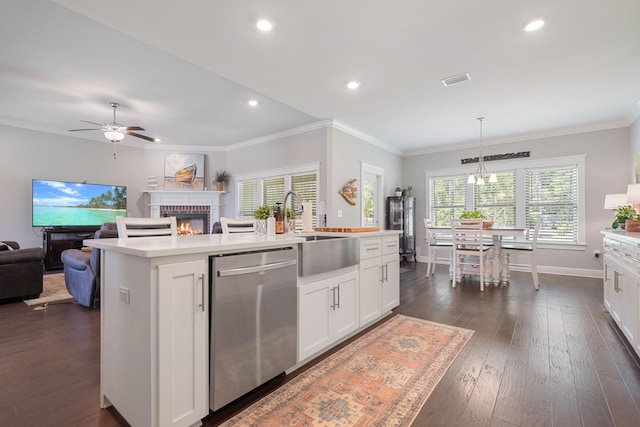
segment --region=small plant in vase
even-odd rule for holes
[[[220,170],[222,171],[216,171],[215,176],[213,182],[215,183],[217,192],[218,191],[223,191],[224,187],[224,184],[228,183],[231,177],[225,170]]]
[[[616,209],[615,219],[612,224],[612,229],[622,228],[620,229],[625,229],[628,221],[634,222],[640,219],[640,215],[638,215],[633,207],[628,205],[629,206],[621,206]],[[635,224],[632,223],[631,225],[634,230],[637,228]]]
[[[266,234],[267,230],[267,225],[266,223],[270,213],[270,209],[264,205],[260,205],[262,206],[258,206],[254,212],[254,218],[256,221],[256,234]]]
[[[400,187],[396,187],[395,190],[395,196],[398,197],[402,196],[402,188]]]

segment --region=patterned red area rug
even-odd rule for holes
[[[471,336],[473,331],[405,316],[397,315],[304,372],[226,422],[222,426],[409,426],[433,390]]]

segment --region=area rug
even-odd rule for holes
[[[472,335],[473,331],[401,315],[397,315],[320,362],[221,425],[226,426],[404,426],[411,424],[435,387]]]
[[[64,279],[64,273],[57,273],[53,274],[48,274],[43,276],[43,291],[37,299],[23,300],[28,306],[34,306],[38,307],[44,304],[59,303],[74,301],[74,299],[67,291]]]

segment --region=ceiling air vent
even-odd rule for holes
[[[471,80],[470,75],[467,73],[463,73],[465,74],[462,74],[443,79],[442,80],[443,85],[445,86],[449,86],[467,81]]]

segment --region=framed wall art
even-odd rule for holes
[[[175,154],[165,154],[165,161],[164,184],[164,190],[204,191],[204,172],[205,154]]]

